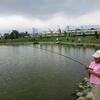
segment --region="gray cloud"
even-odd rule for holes
[[[80,16],[93,11],[96,10],[100,9],[100,0],[0,0],[0,15],[21,15],[31,17],[46,18],[51,16],[56,13],[63,12],[65,15],[73,17],[78,16]]]

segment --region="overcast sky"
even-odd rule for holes
[[[72,25],[99,25],[100,23],[100,0],[0,0],[0,32],[8,32],[13,29],[17,29],[21,31],[27,30],[31,30],[32,28],[33,27],[45,29],[46,28],[54,28],[58,26],[63,27],[63,26]]]

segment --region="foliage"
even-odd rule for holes
[[[87,35],[84,33],[81,35],[84,37]]]
[[[3,37],[5,37],[3,38],[7,40],[8,39],[16,39],[20,38],[29,37],[29,36],[28,32],[22,32],[20,33],[16,30],[12,30],[12,32],[10,33],[5,33]]]
[[[95,31],[95,35],[96,39],[99,39],[99,35],[97,31]]]
[[[16,39],[20,37],[18,36],[20,36],[18,31],[17,30],[13,30],[10,35],[10,39]]]
[[[41,35],[37,37],[30,37],[29,33],[27,32],[22,32],[20,33],[16,30],[14,30],[10,33],[5,33],[3,37],[3,38],[0,39],[0,43],[9,43],[14,42],[12,43],[17,42],[56,42],[57,37],[59,41],[62,42],[77,43],[79,37],[81,39],[82,43],[95,43],[100,44],[100,40],[98,39],[100,34],[99,35],[96,31],[94,35],[88,36],[84,33],[80,36],[74,35],[76,34],[72,35],[72,33],[68,33],[65,31],[64,30],[63,35],[59,36],[61,35],[55,36],[49,36],[47,35],[43,36]]]

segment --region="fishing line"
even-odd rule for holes
[[[82,66],[86,66],[86,65],[79,61],[71,57],[63,55],[63,54],[56,52],[46,49],[37,47],[34,47],[34,48],[43,50],[51,53],[59,55],[72,60],[82,65]]]

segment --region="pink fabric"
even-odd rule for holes
[[[94,72],[95,71],[96,73],[100,73],[100,63],[98,64],[94,62],[96,61],[92,61],[89,66],[89,68],[92,68]],[[94,76],[96,75],[91,74],[90,77],[90,83],[97,84],[95,85],[100,85],[100,77]]]

